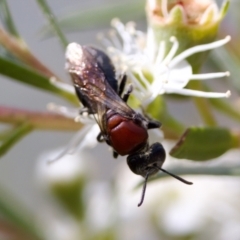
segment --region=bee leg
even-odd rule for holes
[[[160,128],[162,124],[158,121],[156,120],[154,120],[147,115],[144,110],[143,108],[142,111],[144,116],[148,121],[147,125],[147,129],[149,129]]]
[[[131,85],[129,85],[127,92],[124,94],[122,98],[124,102],[127,102],[130,95],[133,90],[133,86]]]
[[[126,83],[127,79],[127,75],[125,73],[122,78],[119,86],[118,94],[121,98],[121,96],[124,90]],[[122,98],[124,102],[127,102],[131,92],[133,91],[133,89],[132,85],[130,85],[127,91],[123,96]]]
[[[162,124],[158,121],[154,120],[149,120],[147,126],[148,129],[160,128]]]
[[[117,158],[119,154],[115,151],[113,149],[113,157],[116,158]]]
[[[118,94],[121,98],[121,96],[124,90],[126,84],[127,78],[128,77],[124,74],[121,80],[118,90]]]
[[[97,141],[100,142],[104,142],[105,140],[103,137],[102,133],[100,132],[97,136]]]

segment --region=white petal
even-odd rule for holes
[[[189,64],[185,61],[181,61],[174,69],[170,69],[169,72],[170,72],[169,75],[167,83],[166,83],[164,88],[176,88],[180,89],[185,87],[188,83],[191,78],[192,74],[192,68],[190,64]]]
[[[185,61],[181,61],[179,64],[172,69],[170,69],[160,70],[163,72],[158,72],[158,68],[154,74],[154,81],[152,84],[152,88],[156,89],[157,88],[164,88],[162,89],[173,88],[180,89],[185,87],[191,78],[192,74],[192,69],[190,65]]]

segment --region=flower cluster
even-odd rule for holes
[[[134,93],[144,106],[145,106],[155,99],[158,94],[171,93],[200,97],[213,98],[230,97],[230,90],[225,93],[205,92],[193,90],[185,88],[190,80],[203,80],[222,77],[229,76],[229,72],[225,72],[204,74],[194,74],[191,66],[186,60],[188,57],[200,52],[207,51],[221,46],[225,44],[230,40],[229,36],[221,40],[213,42],[208,44],[204,44],[192,47],[184,51],[178,55],[176,55],[179,47],[179,43],[176,37],[172,36],[169,40],[161,41],[157,53],[153,52],[147,44],[149,36],[140,31],[136,30],[134,24],[131,22],[125,26],[117,19],[113,19],[112,24],[116,31],[111,31],[108,39],[100,35],[101,40],[118,69],[122,71],[126,71],[132,82],[135,90]],[[169,52],[166,54],[166,42],[168,41],[172,42],[172,46]]]

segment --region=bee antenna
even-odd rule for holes
[[[182,182],[189,185],[192,185],[193,183],[186,180],[176,175],[174,175],[174,174],[167,171],[165,169],[159,168],[159,171],[160,169],[163,173],[164,172],[169,175],[175,178],[176,179],[177,179]]]
[[[143,204],[146,190],[147,184],[148,179],[150,172],[148,172],[145,177],[144,183],[143,185],[141,198],[139,204],[138,202],[138,207],[139,207]],[[192,185],[193,183],[186,180],[176,175],[174,175],[174,174],[167,171],[166,170],[159,167],[156,167],[163,172],[164,172],[169,175],[182,182],[189,185]]]
[[[142,193],[140,201],[138,204],[138,206],[139,208],[142,204],[144,200],[146,189],[148,179],[149,175],[149,173],[147,173],[145,179],[142,190]]]

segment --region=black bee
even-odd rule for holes
[[[119,88],[115,75],[115,69],[109,57],[102,51],[93,47],[87,46],[82,46],[76,43],[72,43],[68,45],[66,53],[66,67],[71,76],[77,95],[84,107],[81,112],[85,111],[94,116],[100,128],[100,133],[97,138],[100,141],[104,141],[113,148],[114,153],[114,157],[128,155],[127,159],[127,163],[132,172],[145,178],[142,195],[139,206],[143,203],[148,177],[155,174],[160,170],[187,184],[193,184],[161,168],[165,160],[166,154],[164,149],[161,143],[155,143],[149,146],[148,139],[148,129],[159,128],[161,124],[146,117],[141,114],[136,112],[130,107],[126,103],[133,89],[131,85],[123,95],[124,88],[126,83],[126,75],[123,76]]]

